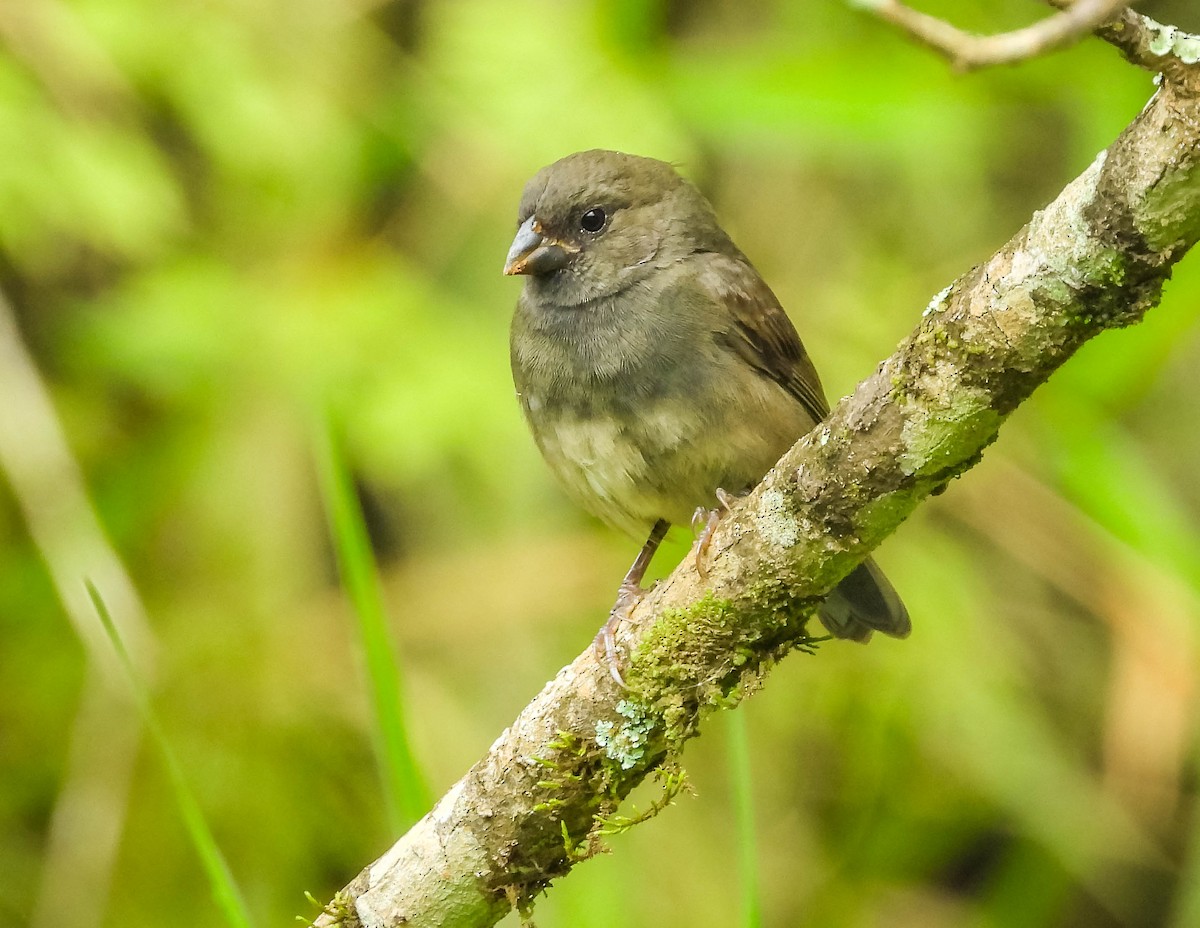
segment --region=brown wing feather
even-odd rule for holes
[[[722,262],[720,284],[709,279],[709,286],[728,309],[734,323],[725,341],[747,363],[779,384],[799,401],[816,422],[824,419],[830,411],[818,376],[794,327],[771,290],[744,259],[732,258],[730,265]],[[846,577],[827,600],[820,613],[821,621],[835,637],[866,641],[875,629],[898,638],[906,637],[912,628],[908,613],[894,589],[878,567],[868,558]]]
[[[816,422],[822,420],[829,412],[829,407],[818,375],[793,325],[774,294],[753,268],[742,260],[733,260],[724,269],[717,295],[729,310],[734,326],[727,341],[728,345],[753,367],[776,382],[796,398]]]

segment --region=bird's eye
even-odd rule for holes
[[[607,219],[605,211],[599,207],[593,207],[584,212],[580,219],[580,228],[584,231],[590,233],[597,233],[603,229]]]

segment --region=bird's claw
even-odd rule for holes
[[[707,570],[704,561],[710,547],[713,534],[721,518],[729,512],[735,500],[732,494],[719,487],[715,490],[718,506],[710,510],[699,506],[693,514],[691,522],[693,531],[698,533],[692,549],[692,554],[697,572],[702,579],[707,579]]]
[[[644,596],[646,591],[637,586],[623,583],[619,589],[618,596],[607,620],[598,633],[594,642],[597,658],[605,662],[612,678],[622,689],[630,689],[621,673],[623,650],[616,640],[616,633],[622,623],[628,620],[632,611]]]

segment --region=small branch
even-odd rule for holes
[[[825,421],[788,452],[752,494],[737,504],[713,535],[708,576],[702,581],[688,558],[641,603],[624,633],[629,691],[619,691],[590,647],[556,676],[443,799],[381,858],[361,871],[317,920],[319,926],[379,928],[494,925],[513,905],[526,908],[544,888],[594,852],[620,801],[651,772],[674,762],[706,717],[754,692],[775,662],[806,643],[805,622],[827,593],[925,499],[975,464],[1006,418],[1085,342],[1105,331],[1136,323],[1157,301],[1174,264],[1200,239],[1200,75],[1167,82],[1123,134],[995,255],[957,280],[930,303],[913,333]],[[1102,876],[1093,873],[1095,891],[1103,894]]]
[[[955,68],[965,71],[1026,60],[1075,42],[1111,20],[1128,4],[1128,0],[1079,0],[1073,3],[1054,3],[1062,8],[1061,12],[1033,25],[1009,32],[986,36],[966,32],[940,19],[913,9],[898,0],[850,0],[853,4],[871,11],[880,18],[897,26],[922,43],[948,58]]]
[[[1094,30],[1098,36],[1118,48],[1129,62],[1155,73],[1162,73],[1171,79],[1182,80],[1188,74],[1195,74],[1200,60],[1200,36],[1188,33],[1171,25],[1162,24],[1147,16],[1126,8],[1112,19],[1103,22]],[[1072,0],[1046,0],[1049,4],[1063,10],[1072,9]]]

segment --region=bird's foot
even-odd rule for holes
[[[718,503],[717,507],[710,510],[700,506],[695,510],[691,522],[693,530],[697,535],[691,552],[697,572],[702,579],[707,579],[707,570],[704,561],[710,547],[712,536],[721,518],[729,513],[735,500],[734,496],[718,486],[715,492]]]
[[[606,662],[611,676],[620,687],[628,689],[621,673],[621,651],[616,641],[616,633],[622,623],[628,619],[633,609],[645,595],[646,591],[641,588],[640,584],[656,550],[669,529],[669,523],[664,520],[658,520],[654,524],[646,541],[624,578],[619,588],[617,600],[610,612],[609,618],[596,637],[594,645],[599,659]]]
[[[614,681],[624,689],[629,689],[622,675],[621,666],[623,659],[623,648],[616,642],[616,634],[621,625],[630,618],[631,612],[647,593],[637,585],[626,582],[621,584],[616,601],[607,620],[597,635],[594,644],[598,659],[605,662]]]

